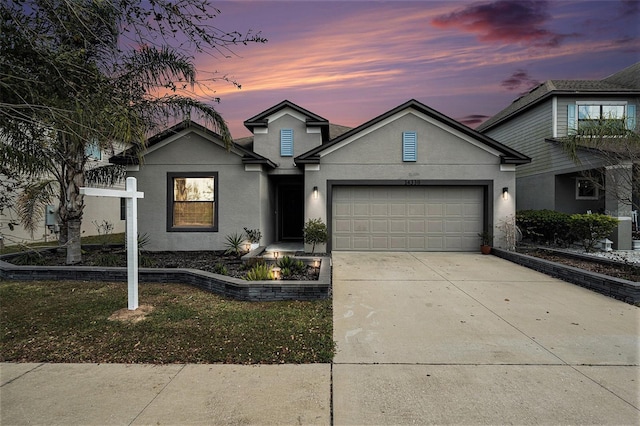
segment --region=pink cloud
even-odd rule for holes
[[[464,31],[476,34],[480,41],[501,42],[520,42],[526,45],[553,47],[560,45],[568,35],[559,34],[544,28],[544,24],[549,20],[550,16],[547,11],[549,4],[545,1],[519,0],[501,0],[495,2],[478,4],[474,4],[434,18],[431,22],[434,27],[443,29],[452,28],[458,28]]]

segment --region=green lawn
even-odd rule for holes
[[[110,315],[127,306],[127,283],[63,281],[29,282],[0,281],[0,360],[20,362],[205,363],[235,363],[242,364],[265,363],[327,363],[332,361],[334,346],[332,335],[332,300],[305,302],[245,302],[231,300],[181,284],[140,284],[139,295],[140,305],[152,305],[155,309],[143,320],[137,323],[108,320]]]

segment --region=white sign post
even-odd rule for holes
[[[137,185],[136,178],[132,177],[127,177],[126,182],[125,191],[118,190],[82,187],[80,189],[80,194],[94,196],[125,198],[126,202],[126,241],[127,257],[128,279],[128,310],[136,310],[138,307],[138,271],[137,216],[137,198],[144,198],[144,192],[137,192]]]

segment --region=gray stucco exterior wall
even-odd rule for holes
[[[242,233],[243,227],[264,229],[268,232],[264,209],[270,204],[263,201],[269,197],[265,192],[265,178],[258,164],[256,171],[246,171],[241,156],[237,153],[227,151],[219,142],[213,141],[195,131],[184,131],[169,139],[165,145],[146,154],[142,165],[138,171],[131,171],[127,174],[138,179],[138,190],[144,192],[144,199],[139,200],[139,233],[148,235],[149,239],[148,250],[218,250],[224,248],[226,236],[235,232]],[[219,180],[215,203],[218,203],[218,232],[167,232],[167,174],[171,172],[217,172]]]

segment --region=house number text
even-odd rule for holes
[[[405,180],[405,186],[416,186],[420,185],[421,180]]]

